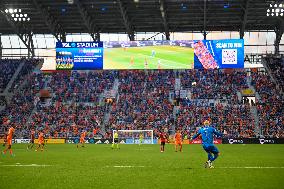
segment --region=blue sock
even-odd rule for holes
[[[219,153],[215,154],[214,153],[214,157],[212,157],[211,161],[213,162],[216,158],[217,160],[218,154]]]
[[[210,160],[210,162],[213,157],[211,153],[208,153],[208,160]]]

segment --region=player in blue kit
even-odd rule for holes
[[[203,148],[207,153],[208,155],[208,160],[205,164],[205,168],[214,168],[214,166],[212,164],[215,159],[219,156],[219,151],[215,145],[213,143],[214,135],[220,137],[223,135],[220,133],[214,128],[209,125],[210,123],[207,119],[204,123],[204,127],[200,128],[197,133],[193,136],[191,140],[195,139],[196,138],[200,135],[201,135]],[[214,155],[214,156],[212,155],[213,153]]]

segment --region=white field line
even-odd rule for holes
[[[16,165],[0,165],[0,166],[5,167],[44,167],[53,166],[51,165],[44,165],[46,164],[41,165],[37,164],[28,164],[24,165],[18,164],[14,164]]]
[[[284,167],[259,167],[261,166],[257,167],[258,166],[254,167],[214,167],[217,168],[223,169],[221,168],[228,169],[284,169]]]
[[[108,168],[143,168],[147,166],[137,166],[123,165],[117,165],[113,166],[105,166]]]

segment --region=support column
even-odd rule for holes
[[[203,7],[204,11],[204,15],[203,26],[203,32],[204,40],[206,40],[206,35],[207,35],[206,31],[206,27],[207,13],[207,9],[206,11],[207,7],[207,0],[204,0],[204,9]]]

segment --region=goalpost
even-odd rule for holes
[[[140,133],[141,134],[143,134],[143,137],[142,144],[154,144],[153,135],[153,130],[117,130],[113,130],[113,136],[116,131],[118,132],[118,135],[119,143],[132,144],[139,144]],[[114,142],[114,137],[113,139],[113,144]]]

